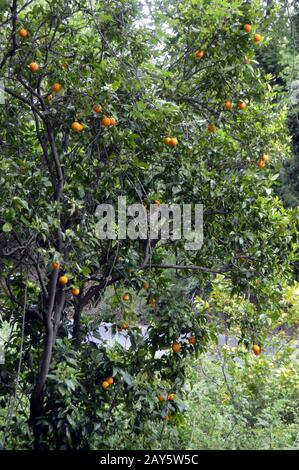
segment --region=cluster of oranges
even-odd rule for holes
[[[181,351],[181,347],[182,347],[180,343],[176,342],[172,344],[171,348],[173,352],[177,354]],[[191,335],[188,339],[189,344],[194,345],[198,342],[197,341],[196,337]]]
[[[110,127],[116,125],[116,119],[113,117],[103,117],[101,123],[103,127]],[[71,125],[72,131],[78,133],[82,132],[84,128],[83,124],[75,120]],[[41,68],[37,62],[31,62],[28,67],[31,72],[34,73],[36,72]],[[57,82],[52,85],[53,92],[59,93],[63,86]],[[92,110],[96,113],[101,113],[103,109],[101,105],[95,103]],[[48,94],[45,99],[49,104],[52,100],[52,95]],[[25,34],[23,28],[19,32],[20,36],[21,35]],[[26,37],[25,35],[20,37]],[[28,36],[28,31],[27,34]]]
[[[65,286],[68,284],[69,278],[65,275],[61,275],[58,279],[58,281],[59,285],[64,286]],[[77,287],[72,287],[71,292],[73,296],[78,296],[80,293],[80,289]],[[56,261],[55,260],[52,264],[53,271],[54,270],[59,270],[60,268],[60,263]]]
[[[167,400],[170,401],[174,401],[176,394],[172,392],[173,393],[169,393],[167,396]],[[164,401],[164,397],[161,393],[160,395],[157,396],[159,397],[157,397],[160,402],[163,402]]]
[[[234,105],[232,101],[231,100],[227,100],[226,102],[225,100],[224,106],[223,104],[225,110],[230,110],[232,109]],[[238,109],[242,110],[246,109],[247,106],[245,102],[243,101],[239,101],[237,105]]]
[[[116,119],[112,117],[105,117],[101,120],[101,123],[104,127],[108,127],[116,125]]]
[[[256,33],[255,33],[253,37],[253,41],[256,43],[258,43],[262,40],[262,36],[260,34]],[[251,24],[247,23],[245,23],[243,28],[246,33],[248,33],[250,32],[252,28]]]
[[[230,100],[226,100],[223,105],[224,109],[226,110],[230,110],[232,109],[234,105],[232,101]],[[240,100],[237,105],[238,109],[241,110],[245,110],[247,106],[245,102]],[[209,124],[208,127],[208,131],[209,133],[213,133],[217,131],[217,127],[213,124]]]
[[[165,137],[164,140],[165,145],[169,146],[170,147],[175,148],[178,144],[178,139],[175,137]]]
[[[101,384],[101,387],[105,390],[111,385],[115,382],[114,381],[113,377],[109,376],[111,377],[107,377]]]
[[[197,59],[200,59],[204,57],[205,55],[205,51],[201,49],[197,50],[196,50],[194,54]],[[253,42],[258,43],[262,40],[262,36],[260,34],[256,33],[255,33],[253,37]],[[243,28],[246,33],[248,33],[250,32],[252,28],[251,24],[247,23],[245,24],[244,24]]]

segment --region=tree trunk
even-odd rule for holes
[[[34,436],[34,448],[37,450],[44,448],[43,441],[43,436],[46,431],[46,427],[38,422],[39,418],[44,414],[44,408],[43,399],[45,390],[44,390],[48,374],[51,361],[54,338],[54,332],[52,324],[51,326],[46,332],[44,347],[41,359],[40,366],[37,376],[35,385],[31,395],[30,404],[30,414],[29,423],[32,428]]]

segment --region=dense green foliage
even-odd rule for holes
[[[282,162],[292,154],[285,120],[288,109],[279,105],[277,91],[257,59],[270,44],[272,28],[281,14],[275,8],[265,16],[263,2],[184,0],[152,3],[150,12],[137,0],[81,2],[56,0],[49,2],[7,2],[2,5],[3,38],[0,45],[0,68],[5,81],[5,105],[1,111],[0,204],[0,300],[2,329],[6,331],[5,364],[0,366],[1,440],[4,448],[67,449],[100,448],[121,446],[114,436],[120,436],[128,447],[132,435],[136,436],[136,446],[155,446],[144,440],[149,429],[163,431],[169,426],[179,438],[180,427],[186,426],[186,399],[190,357],[201,358],[212,349],[222,331],[233,335],[239,343],[238,354],[250,368],[253,343],[262,348],[271,328],[298,321],[298,286],[293,278],[298,255],[298,212],[284,207],[276,192]],[[199,203],[204,204],[204,243],[200,251],[185,250],[185,240],[102,240],[97,236],[95,211],[99,203],[116,203],[119,195],[126,196],[128,202]],[[112,326],[112,341],[103,341],[98,330],[109,322]],[[249,397],[239,414],[245,418],[255,408]],[[178,145],[172,148],[163,143],[166,136],[177,137]],[[242,446],[239,442],[225,444],[211,437],[211,446]],[[116,332],[131,342],[125,347],[114,340]],[[116,118],[116,125],[105,127],[102,120],[106,116]],[[246,399],[249,383],[237,391]],[[264,154],[270,155],[267,164],[257,166]],[[21,26],[29,32],[26,38],[17,34]],[[73,122],[83,123],[78,133],[72,129]],[[107,377],[113,377],[114,383],[104,390]],[[276,446],[292,445],[292,436]],[[54,82],[63,85],[57,93],[52,89]],[[245,22],[253,25],[250,32],[243,31]],[[94,112],[94,104],[102,105],[103,112]],[[194,55],[198,49],[206,52],[200,59]],[[262,34],[264,39],[254,42],[254,34]],[[233,103],[232,109],[223,108],[227,100]],[[233,377],[244,374],[235,366]],[[65,286],[59,282],[62,274],[67,277]],[[35,72],[28,65],[33,63],[40,65]],[[79,288],[79,295],[73,295],[71,288]],[[199,427],[198,435],[195,447],[203,432]],[[173,352],[172,345],[179,343],[179,349]],[[258,358],[262,368],[267,359]],[[224,422],[227,414],[219,407]],[[141,324],[148,328],[145,336]],[[188,398],[192,407],[193,393]]]

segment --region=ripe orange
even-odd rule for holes
[[[110,126],[112,126],[116,125],[116,119],[112,117],[110,119]]]
[[[175,393],[170,393],[167,398],[169,401],[174,401],[175,397]]]
[[[255,344],[252,347],[252,351],[253,351],[255,355],[260,355],[261,353],[261,347],[259,345]]]
[[[102,110],[102,106],[95,104],[93,107],[93,111],[96,113],[100,113]]]
[[[108,377],[106,380],[106,382],[110,385],[111,385],[115,382],[114,381],[113,377]]]
[[[18,35],[22,38],[26,38],[28,35],[28,31],[24,28],[20,28],[18,31]]]
[[[130,301],[131,297],[129,293],[125,293],[123,296],[123,301],[127,302]]]
[[[258,168],[262,169],[265,168],[266,164],[267,163],[263,160],[261,158],[258,162]]]
[[[161,394],[159,395],[158,396],[158,400],[161,402],[165,401],[164,400],[164,398]]]
[[[195,53],[195,57],[198,58],[203,58],[205,54],[206,53],[202,50],[197,50]]]
[[[53,262],[52,264],[52,268],[55,270],[59,270],[60,268],[60,263],[58,262]]]
[[[112,124],[109,123],[111,123],[111,119],[107,117],[104,117],[101,122],[101,123],[104,127],[108,127]]]
[[[125,330],[129,328],[129,323],[128,322],[124,322],[121,327],[121,329],[125,329]]]
[[[38,71],[40,67],[39,66],[36,62],[32,62],[29,64],[29,68],[32,73],[33,71],[33,73]]]
[[[68,282],[68,277],[64,275],[62,276],[60,276],[58,281],[60,285],[66,285]]]
[[[190,336],[188,340],[189,343],[193,345],[195,345],[197,342],[196,338],[194,336]]]
[[[52,89],[53,91],[58,93],[61,89],[62,87],[60,83],[55,83],[52,85]]]
[[[224,109],[227,110],[231,110],[233,106],[233,104],[231,100],[226,100],[228,101],[225,101],[224,105]]]
[[[267,154],[263,154],[261,157],[261,160],[265,162],[266,164],[269,160],[269,156]]]
[[[166,145],[170,145],[171,139],[172,141],[171,137],[166,137],[164,138],[164,142]]]
[[[150,284],[148,282],[144,282],[143,287],[146,291],[147,290],[150,288]]]
[[[247,23],[248,24],[244,24],[244,31],[248,33],[251,31],[251,25]]]
[[[217,129],[215,125],[211,124],[209,124],[208,127],[208,132],[212,133],[216,132]]]
[[[255,34],[253,38],[253,41],[256,43],[260,42],[262,40],[262,36],[259,34]]]
[[[78,133],[82,131],[84,126],[80,123],[76,121],[72,123],[71,128],[73,131]]]
[[[75,288],[75,287],[71,289],[71,292],[73,296],[78,296],[80,294],[80,290],[79,288]]]
[[[244,110],[246,107],[246,103],[242,101],[239,101],[238,106],[238,107],[240,110]]]
[[[179,353],[181,349],[181,345],[178,343],[173,343],[172,346],[172,351],[175,353]]]
[[[103,381],[101,385],[104,390],[105,390],[109,387],[109,383],[105,380],[106,381]]]

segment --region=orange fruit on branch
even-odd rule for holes
[[[247,106],[245,102],[241,101],[238,102],[238,107],[240,110],[244,110],[246,107]]]
[[[165,137],[164,139],[164,143],[167,145],[169,145],[171,140],[171,137]]]
[[[76,121],[72,123],[71,128],[73,131],[78,133],[82,131],[84,126],[80,123],[77,121]]]
[[[260,355],[261,353],[261,347],[259,345],[255,344],[252,347],[252,351],[253,351],[255,355]]]
[[[18,31],[18,35],[22,38],[26,38],[28,35],[28,31],[24,28],[20,28]]]
[[[173,343],[171,349],[172,347],[172,351],[175,353],[179,353],[181,349],[181,347],[180,343]]]
[[[106,380],[106,382],[110,385],[111,385],[115,382],[114,381],[113,377],[108,377]]]
[[[75,287],[71,289],[71,292],[73,296],[78,296],[80,293],[80,289]]]
[[[131,300],[131,297],[129,293],[125,293],[123,296],[123,301],[128,302]]]
[[[247,23],[245,23],[243,28],[245,32],[249,33],[251,30],[251,25]]]
[[[262,40],[262,36],[260,34],[256,33],[253,38],[253,41],[256,43],[260,42]]]
[[[109,127],[111,124],[110,125],[111,121],[109,117],[105,117],[101,120],[101,124],[105,127]]]
[[[112,126],[116,125],[116,119],[112,117],[110,119],[110,126]]]
[[[60,83],[55,83],[52,85],[52,89],[53,91],[58,93],[61,89],[62,87]]]
[[[197,342],[196,338],[194,336],[190,336],[188,340],[189,343],[193,345],[195,345]]]
[[[197,50],[195,53],[195,57],[198,58],[203,58],[205,54],[206,53],[202,50]]]
[[[64,275],[62,276],[60,276],[58,281],[60,285],[64,286],[65,285],[68,283],[68,277]]]
[[[157,397],[160,402],[163,402],[164,401],[164,397],[160,394],[161,395],[157,395],[159,396]]]
[[[102,110],[102,106],[101,106],[97,104],[96,103],[93,107],[93,111],[96,113],[100,113]]]
[[[129,323],[128,322],[124,322],[121,326],[122,327],[120,328],[125,330],[129,328]]]
[[[169,402],[170,401],[174,401],[175,397],[175,393],[170,393],[167,398]]]
[[[59,270],[60,268],[60,263],[56,261],[55,260],[52,264],[53,271],[54,270]]]
[[[39,67],[38,63],[34,62],[31,62],[29,65],[29,67],[30,71],[34,73],[38,71],[40,67]]]
[[[266,164],[267,163],[263,160],[261,158],[258,162],[257,166],[259,166],[257,167],[261,169],[265,168]]]
[[[105,380],[106,381],[103,381],[101,385],[104,390],[105,390],[109,387],[109,383]]]
[[[233,104],[231,100],[226,100],[228,101],[225,101],[224,105],[224,109],[227,110],[231,110],[233,106]]]

